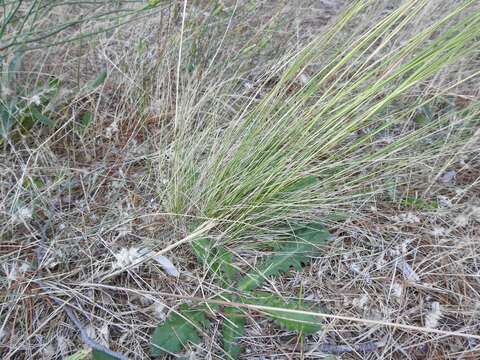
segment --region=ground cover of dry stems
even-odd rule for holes
[[[76,328],[53,298],[61,298],[73,308],[89,335],[100,343],[131,358],[147,358],[149,340],[154,327],[183,300],[212,297],[221,290],[196,261],[186,245],[166,254],[180,272],[178,277],[169,276],[157,262],[149,261],[105,280],[122,252],[145,247],[159,249],[189,234],[184,222],[161,209],[167,186],[165,170],[172,156],[163,135],[171,125],[174,108],[174,61],[164,63],[164,78],[151,79],[148,75],[152,69],[145,60],[169,55],[165,34],[178,36],[179,20],[166,8],[147,21],[153,27],[131,26],[118,31],[117,36],[88,48],[72,47],[68,53],[51,51],[43,71],[48,74],[63,72],[64,79],[74,81],[78,72],[88,81],[106,66],[112,74],[100,90],[72,98],[67,110],[60,115],[69,123],[86,110],[95,112],[96,122],[81,139],[66,125],[53,133],[40,133],[38,137],[25,137],[0,156],[0,195],[2,299],[0,325],[0,352],[5,359],[43,359],[64,358],[84,347]],[[318,359],[330,357],[365,359],[474,359],[480,357],[479,323],[480,159],[471,151],[465,156],[445,152],[443,162],[431,162],[427,170],[404,174],[408,180],[353,207],[347,205],[321,213],[334,237],[321,256],[301,272],[293,272],[269,282],[264,289],[285,297],[299,296],[322,307],[327,313],[348,316],[359,321],[325,319],[325,329],[313,336],[301,337],[278,328],[255,311],[248,312],[247,331],[241,342],[245,359]],[[253,9],[255,14],[232,24],[233,29],[253,32],[271,17],[283,18],[282,27],[272,29],[264,51],[246,67],[242,87],[237,89],[236,102],[250,95],[256,80],[283,46],[300,47],[342,8],[336,1],[304,1],[301,6],[280,6],[274,2],[263,2]],[[221,343],[218,322],[206,331],[205,343],[192,347],[187,356],[192,359],[219,358]],[[129,37],[158,40],[157,47],[148,48],[142,56],[132,57],[135,47],[128,48]],[[474,335],[463,337],[402,328],[402,324]],[[156,81],[154,101],[141,104],[140,88],[149,86]],[[436,208],[401,203],[401,199],[417,196],[425,202],[438,204]],[[478,90],[466,86],[458,96],[459,102],[478,97]],[[237,254],[241,260],[254,264],[257,253],[247,250]],[[134,110],[143,105],[151,115],[139,117]],[[384,326],[382,322],[396,323],[400,326]],[[361,319],[376,320],[376,324],[366,323]]]

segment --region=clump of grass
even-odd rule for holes
[[[386,175],[401,171],[413,163],[403,158],[392,160],[396,156],[404,156],[412,146],[418,152],[421,141],[434,136],[445,118],[439,116],[424,126],[412,126],[410,116],[479,73],[464,76],[459,72],[455,80],[432,93],[417,93],[420,88],[428,88],[430,79],[448,66],[453,78],[456,62],[474,55],[475,46],[478,42],[480,14],[472,0],[455,7],[440,18],[428,23],[417,33],[411,33],[410,26],[422,16],[428,1],[407,1],[330,55],[330,46],[338,34],[369,4],[361,0],[351,7],[331,30],[279,65],[273,76],[268,77],[262,86],[269,81],[274,83],[259,102],[250,101],[239,111],[237,116],[222,129],[209,126],[209,116],[200,119],[203,129],[177,114],[174,144],[175,154],[172,169],[171,208],[174,213],[192,213],[225,225],[233,239],[251,229],[268,228],[277,223],[295,219],[309,219],[312,209],[352,200],[363,195],[366,187]],[[389,129],[403,129],[392,143],[376,149],[375,141]],[[300,86],[296,82],[304,72],[313,67],[310,79]],[[464,124],[474,121],[478,108],[464,116]],[[403,100],[401,108],[395,103]],[[182,101],[180,93],[177,103]]]

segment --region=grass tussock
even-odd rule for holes
[[[478,74],[474,73],[448,82],[443,89],[428,93],[429,79],[443,68],[469,56],[474,51],[472,45],[477,39],[478,14],[473,13],[452,25],[448,23],[468,9],[468,4],[458,7],[446,16],[429,24],[417,34],[410,33],[409,25],[422,15],[427,2],[408,2],[373,27],[368,29],[350,44],[326,58],[323,49],[328,48],[334,37],[366,5],[360,2],[348,11],[331,30],[319,39],[315,39],[300,52],[280,65],[274,80],[267,78],[264,83],[275,82],[258,103],[246,105],[225,129],[215,137],[218,127],[209,127],[209,118],[194,121],[193,130],[188,118],[177,116],[174,140],[175,157],[172,168],[172,210],[179,213],[198,212],[199,216],[234,222],[234,228],[266,227],[273,222],[289,220],[296,214],[301,218],[309,218],[308,210],[319,205],[327,206],[354,197],[372,181],[376,182],[391,171],[397,171],[413,163],[401,161],[402,152],[413,144],[420,157],[421,140],[435,136],[443,121],[440,116],[425,126],[417,126],[404,120],[435,101],[449,91]],[[403,127],[392,143],[380,148],[374,143],[383,133]],[[312,63],[324,62],[312,70],[308,80],[303,84],[294,83]],[[474,120],[477,116],[475,109],[461,126],[472,126],[468,119]],[[199,144],[191,144],[191,131],[198,132]],[[409,99],[400,104],[394,104],[400,99]],[[454,77],[455,69],[450,67],[450,75]],[[394,156],[400,156],[394,161],[389,160]]]

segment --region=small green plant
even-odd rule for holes
[[[28,132],[33,127],[35,123],[40,123],[49,127],[53,127],[54,123],[48,115],[47,109],[51,100],[58,91],[61,82],[55,78],[49,79],[43,84],[32,89],[26,89],[16,85],[16,75],[20,68],[23,55],[23,52],[17,52],[8,64],[7,69],[2,75],[2,81],[0,87],[0,143],[8,138],[11,132],[16,128],[22,133]]]
[[[4,85],[0,87],[0,144],[11,137],[15,140],[19,134],[23,135],[28,134],[37,123],[53,129],[57,122],[53,120],[58,116],[54,112],[59,109],[68,108],[69,98],[60,99],[62,104],[56,103],[56,97],[60,89],[61,81],[56,78],[52,78],[31,90],[15,86],[15,69],[19,64],[20,58],[12,60],[16,64],[9,66],[10,71],[6,73]],[[97,77],[86,84],[75,96],[81,96],[97,89],[106,80],[107,72],[101,72]],[[93,120],[93,114],[87,110],[73,127],[78,136],[82,137]]]
[[[27,133],[38,123],[52,128],[57,124],[58,115],[52,103],[60,88],[60,80],[52,76],[46,79],[38,77],[33,84],[29,84],[32,80],[28,74],[44,74],[41,60],[38,67],[31,68],[31,64],[26,65],[26,70],[22,69],[22,60],[34,50],[54,48],[66,44],[80,42],[102,34],[108,34],[113,30],[149,15],[165,2],[159,0],[140,2],[135,6],[127,6],[120,1],[113,8],[111,3],[81,1],[69,3],[46,3],[39,1],[1,1],[2,15],[0,19],[0,145],[7,142],[14,136]],[[93,115],[87,111],[79,120],[74,130],[79,136],[83,136],[87,128],[93,120]],[[102,72],[81,91],[78,96],[99,86],[106,80],[107,72]],[[95,30],[90,32],[77,32],[72,30],[90,22],[95,22]],[[81,6],[85,9],[80,14],[68,7]],[[64,98],[62,103],[69,107],[71,98]],[[59,20],[58,12],[67,14]]]
[[[219,300],[228,301],[234,303],[267,306],[270,310],[263,311],[263,314],[285,329],[302,333],[312,333],[321,330],[321,325],[315,316],[285,311],[293,309],[300,310],[305,307],[298,301],[287,302],[278,296],[256,290],[266,281],[273,276],[277,276],[288,271],[292,268],[299,270],[311,261],[312,257],[319,253],[322,245],[329,239],[330,235],[323,225],[318,223],[313,223],[291,230],[287,238],[279,240],[274,245],[275,254],[265,259],[241,276],[241,270],[233,263],[234,255],[222,247],[215,246],[209,239],[203,238],[192,242],[192,249],[198,260],[215,276],[226,295],[219,296]],[[153,333],[151,350],[152,356],[159,356],[163,354],[176,354],[190,343],[198,344],[201,340],[201,332],[208,327],[209,320],[213,315],[212,310],[217,311],[221,310],[217,304],[190,306],[183,304],[176,312],[172,312],[165,322],[157,327]],[[224,359],[237,359],[241,351],[238,341],[243,334],[246,322],[244,310],[237,306],[232,305],[223,307],[223,323],[222,328]]]

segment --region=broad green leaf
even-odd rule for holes
[[[212,249],[212,244],[210,240],[206,238],[202,238],[196,240],[192,242],[192,250],[195,255],[199,261],[203,264],[208,264],[208,260],[211,255]]]
[[[205,264],[212,273],[220,278],[221,282],[228,287],[236,279],[238,272],[237,268],[233,264],[233,254],[222,247],[213,247],[211,241],[205,238],[192,241],[192,249],[198,260],[203,264]]]
[[[29,112],[19,119],[19,123],[18,123],[20,131],[23,134],[27,134],[29,130],[31,130],[38,121],[39,120],[35,119],[31,112]]]
[[[330,235],[323,225],[318,223],[312,223],[296,230],[291,238],[287,241],[281,243],[275,255],[270,256],[264,260],[255,268],[245,275],[239,282],[238,287],[241,290],[252,290],[261,285],[269,276],[276,275],[281,273],[288,272],[290,268],[301,270],[303,264],[308,264],[313,256],[320,252],[320,247],[329,239]]]
[[[65,360],[83,360],[87,359],[90,353],[90,350],[84,349],[85,350],[81,350],[73,354],[66,357]]]
[[[104,83],[107,77],[107,71],[103,71],[99,74],[98,74],[96,78],[88,84],[87,89],[89,90],[93,90]]]
[[[34,119],[39,122],[50,127],[52,127],[54,126],[54,122],[48,117],[41,113],[41,112],[36,106],[32,106],[30,109],[31,114]]]
[[[187,346],[189,342],[196,344],[200,343],[199,329],[206,326],[208,323],[204,309],[192,309],[186,305],[182,305],[177,313],[172,313],[163,324],[157,326],[152,336],[151,343],[151,352],[152,356],[159,356],[166,353],[174,354],[177,353]]]
[[[287,302],[271,294],[257,292],[252,294],[253,298],[244,299],[245,302],[258,305],[278,308],[278,310],[262,310],[262,313],[269,317],[276,323],[290,331],[297,331],[305,333],[313,333],[322,329],[322,325],[317,316],[306,314],[289,312],[284,310],[295,310],[312,311],[297,303],[291,302]]]
[[[93,115],[90,111],[86,111],[82,116],[76,127],[76,131],[79,136],[84,136],[85,132],[92,122],[93,120]]]
[[[118,360],[119,358],[115,356],[110,355],[102,351],[93,349],[92,352],[92,356],[93,360]]]
[[[238,338],[244,335],[245,329],[245,317],[241,310],[237,308],[233,307],[226,307],[224,311],[225,319],[222,326],[223,344],[224,350],[227,355],[229,359],[237,359],[241,351],[241,348],[238,343]]]
[[[11,113],[11,112],[5,104],[0,100],[0,139],[6,139],[12,128],[14,123],[14,119]]]
[[[309,187],[317,183],[318,181],[317,177],[310,175],[305,177],[304,177],[294,182],[286,188],[284,192],[288,193],[298,191]]]
[[[233,254],[223,248],[219,248],[219,249],[214,259],[215,259],[214,265],[212,267],[213,271],[221,277],[224,282],[232,284],[236,279],[238,272],[237,268],[233,264]]]

